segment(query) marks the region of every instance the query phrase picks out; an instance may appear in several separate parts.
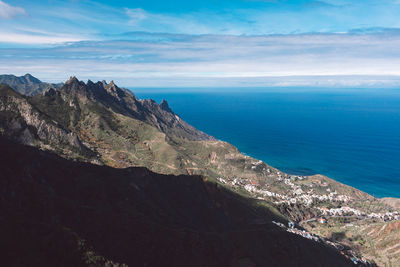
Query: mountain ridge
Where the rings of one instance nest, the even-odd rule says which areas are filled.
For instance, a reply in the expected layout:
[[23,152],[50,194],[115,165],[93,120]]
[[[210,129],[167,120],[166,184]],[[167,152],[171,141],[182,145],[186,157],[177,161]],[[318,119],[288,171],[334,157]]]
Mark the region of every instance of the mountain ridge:
[[17,76],[9,74],[0,75],[0,83],[8,84],[8,85],[12,87],[18,92],[25,95],[34,95],[42,92],[50,88],[59,88],[63,85],[61,83],[55,84],[43,82],[31,75],[31,74],[28,73],[23,76]]
[[[158,104],[152,100],[139,100],[131,91],[119,87],[113,82],[83,82],[72,76],[60,89],[51,88],[35,96],[20,97],[45,117],[55,122],[62,128],[75,134],[86,148],[91,151],[94,157],[90,162],[123,169],[138,166],[145,167],[154,172],[169,175],[199,175],[241,195],[255,199],[260,206],[272,206],[289,219],[308,230],[307,235],[300,231],[296,233],[312,239],[312,232],[330,240],[336,240],[336,231],[344,231],[344,242],[354,250],[341,250],[345,255],[353,257],[363,253],[370,256],[385,250],[375,251],[365,245],[359,246],[351,231],[357,227],[364,227],[364,221],[378,227],[387,220],[396,220],[399,216],[396,207],[391,207],[382,201],[356,189],[340,183],[321,175],[307,176],[295,176],[286,174],[262,162],[242,154],[237,148],[225,142],[219,141],[195,129],[182,120],[172,110],[165,100]],[[44,146],[38,147],[56,152],[60,155],[70,159],[87,161],[88,157],[82,153],[62,153],[63,149],[48,149]],[[312,223],[323,217],[327,218],[329,227]],[[357,226],[353,228],[346,228],[348,218]],[[371,239],[370,242],[379,244],[379,240]],[[390,246],[391,241],[380,246]],[[8,90],[10,95],[19,95]],[[12,116],[21,116],[18,111]]]
[[17,140],[24,144],[46,148],[64,150],[64,153],[71,154],[77,153],[90,158],[91,150],[84,146],[76,134],[62,127],[55,121],[46,115],[42,113],[35,107],[23,96],[16,92],[9,86],[0,84],[0,104],[1,118],[0,122],[2,133],[10,138]]

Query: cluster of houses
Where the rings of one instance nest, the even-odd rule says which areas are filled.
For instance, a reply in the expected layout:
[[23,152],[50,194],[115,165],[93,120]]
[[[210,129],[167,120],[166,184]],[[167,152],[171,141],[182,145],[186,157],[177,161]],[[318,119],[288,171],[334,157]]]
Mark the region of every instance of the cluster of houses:
[[[284,195],[266,190],[258,189],[255,185],[251,184],[246,184],[241,180],[235,178],[232,183],[232,185],[244,185],[244,189],[249,192],[254,194],[258,194],[267,197],[274,197],[280,200],[275,202],[275,204],[279,204],[283,203],[292,204],[300,203],[309,206],[316,200],[322,201],[341,202],[347,202],[351,200],[351,198],[347,196],[343,195],[338,195],[336,191],[328,194],[324,195],[313,194],[312,191],[307,193],[302,190],[300,186],[293,184],[289,178],[282,179],[284,183],[292,188],[293,196]],[[222,182],[223,179],[218,180]],[[225,179],[223,182],[226,183]]]
[[[323,195],[314,193],[312,188],[306,192],[300,186],[293,183],[292,181],[308,179],[306,176],[290,176],[277,172],[272,175],[289,187],[291,188],[291,194],[279,194],[262,188],[260,189],[254,181],[244,178],[240,178],[236,177],[232,179],[225,179],[221,177],[216,179],[221,183],[230,185],[234,187],[240,186],[259,199],[264,199],[268,197],[276,199],[275,204],[280,204],[284,203],[289,204],[294,204],[298,203],[303,205],[310,206],[317,201],[324,202],[331,202],[346,203],[351,201],[351,197],[344,195],[340,195],[335,191],[332,192],[330,188],[326,188],[327,194]],[[329,216],[355,216],[367,218],[374,218],[386,221],[391,220],[400,220],[400,216],[399,212],[375,213],[366,214],[366,213],[356,209],[345,206],[338,208],[317,208],[321,211],[322,215]],[[253,164],[253,168],[259,166],[262,162],[260,161]],[[325,183],[321,183],[321,186],[329,185]],[[314,186],[311,183],[309,187]],[[267,170],[270,174],[270,169]]]
[[367,218],[371,218],[380,219],[384,221],[400,220],[400,215],[398,211],[382,213],[374,213],[366,214],[366,213],[356,209],[350,207],[344,206],[346,207],[335,208],[331,208],[329,209],[324,207],[322,208],[318,208],[322,213],[322,215],[337,216],[355,216]]
[[371,213],[367,215],[367,217],[372,218],[378,218],[384,221],[400,220],[400,216],[399,212],[395,211],[394,212],[378,213]]
[[295,196],[290,199],[290,203],[298,203],[296,202],[302,203],[308,206],[312,204],[315,200],[323,201],[340,202],[347,202],[351,200],[352,199],[348,196],[344,195],[338,195],[336,191],[332,192],[330,192],[330,188],[326,191],[331,193],[324,195],[313,194],[313,189],[306,193],[303,191],[299,185],[296,185],[290,180],[294,178],[302,180],[306,178],[307,177],[299,176],[290,176],[290,178],[287,178],[283,180],[285,184],[290,186],[292,189],[292,191]]
[[265,197],[273,197],[281,199],[289,200],[291,199],[287,196],[280,194],[268,191],[269,190],[265,190],[259,189],[253,185],[249,184],[246,184],[244,187],[245,190],[251,193],[260,194],[264,196]]

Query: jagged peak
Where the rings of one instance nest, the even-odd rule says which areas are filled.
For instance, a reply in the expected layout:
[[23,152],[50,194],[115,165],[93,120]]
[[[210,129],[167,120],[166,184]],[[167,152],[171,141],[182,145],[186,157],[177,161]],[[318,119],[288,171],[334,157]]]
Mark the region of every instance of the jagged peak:
[[67,84],[80,83],[80,82],[75,76],[71,76],[69,80],[68,81],[67,80],[65,84]]
[[173,112],[169,106],[168,102],[164,99],[163,99],[160,104],[161,109],[162,109],[169,112],[173,113]]
[[107,84],[107,89],[109,89],[114,92],[116,92],[118,88],[118,87],[114,82],[112,79],[108,85]]
[[91,89],[90,83],[86,84],[82,81],[79,81],[75,76],[71,76],[69,80],[65,82],[65,84],[60,88],[61,93],[65,93],[69,95],[76,95],[80,97],[87,98],[88,98],[91,93],[90,92],[90,87]]

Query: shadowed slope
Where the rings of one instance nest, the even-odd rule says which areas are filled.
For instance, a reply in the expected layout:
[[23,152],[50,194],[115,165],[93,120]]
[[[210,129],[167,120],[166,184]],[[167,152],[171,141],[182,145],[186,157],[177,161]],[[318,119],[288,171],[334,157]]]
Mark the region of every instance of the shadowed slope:
[[271,220],[284,221],[276,211],[258,208],[248,199],[243,198],[213,183],[206,182],[199,176],[169,176],[153,173],[144,168],[115,169],[107,167],[69,161],[52,154],[0,139],[2,174],[0,180],[2,194],[0,205],[2,212],[0,218],[2,261],[6,266],[41,266],[46,265],[69,266],[83,266],[88,265],[103,266],[109,260],[136,266],[348,266],[348,262],[334,249],[287,232],[272,224]]

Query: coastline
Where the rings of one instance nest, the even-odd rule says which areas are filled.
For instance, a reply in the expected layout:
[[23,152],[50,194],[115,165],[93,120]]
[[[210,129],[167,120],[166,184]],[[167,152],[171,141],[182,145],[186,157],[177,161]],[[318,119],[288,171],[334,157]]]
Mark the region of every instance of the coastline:
[[[353,186],[378,198],[387,197],[400,198],[400,187],[397,179],[400,169],[397,163],[400,159],[397,147],[399,127],[393,112],[399,109],[397,96],[391,98],[389,93],[384,92],[382,97],[374,101],[376,95],[361,92],[353,94],[349,93],[313,92],[286,94],[288,93],[226,92],[220,93],[200,92],[178,93],[162,92],[149,89],[147,93],[142,91],[136,95],[141,98],[151,98],[158,102],[166,98],[174,111],[195,127],[217,138],[233,144],[247,155],[264,161],[281,170],[291,174],[306,175],[323,174],[345,184]],[[378,111],[371,113],[372,108]]]

